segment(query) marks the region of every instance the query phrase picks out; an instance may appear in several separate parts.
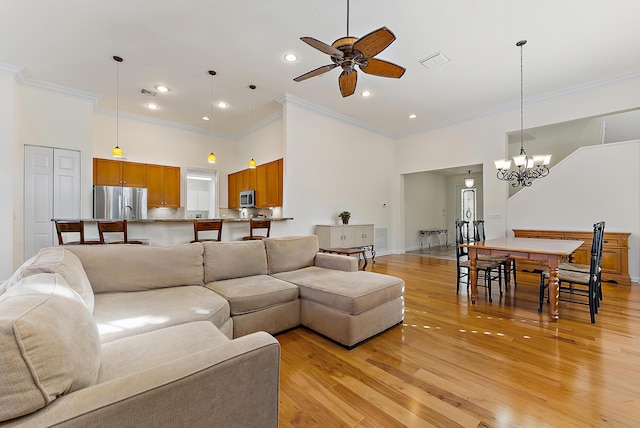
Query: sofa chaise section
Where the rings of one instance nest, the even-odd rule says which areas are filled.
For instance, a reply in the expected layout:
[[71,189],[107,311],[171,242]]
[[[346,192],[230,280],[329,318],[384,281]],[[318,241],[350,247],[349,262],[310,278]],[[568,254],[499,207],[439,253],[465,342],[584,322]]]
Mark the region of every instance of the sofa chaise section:
[[393,276],[357,270],[357,262],[353,257],[351,263],[345,263],[344,256],[330,254],[318,253],[318,242],[316,236],[303,236],[301,237],[269,238],[264,240],[268,258],[268,271],[274,277],[295,284],[299,289],[301,305],[301,324],[347,347],[352,347],[369,338],[401,322],[404,317],[404,280]]

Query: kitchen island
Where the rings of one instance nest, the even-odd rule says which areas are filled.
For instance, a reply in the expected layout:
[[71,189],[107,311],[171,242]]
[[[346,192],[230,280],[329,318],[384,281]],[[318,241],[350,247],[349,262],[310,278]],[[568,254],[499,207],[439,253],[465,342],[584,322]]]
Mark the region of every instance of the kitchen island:
[[[249,218],[240,218],[227,217],[223,218],[203,218],[195,219],[191,218],[147,219],[127,219],[128,227],[128,236],[130,240],[142,240],[152,245],[167,246],[188,243],[193,239],[193,221],[219,220],[223,221],[222,241],[236,241],[249,234]],[[52,219],[52,221],[76,221],[83,220],[85,224],[85,240],[99,240],[97,221],[116,221],[101,219],[86,218],[84,219]],[[270,219],[272,223],[270,236],[285,236],[289,234],[286,222],[294,219],[286,217],[269,218],[263,217],[255,217],[255,219]]]

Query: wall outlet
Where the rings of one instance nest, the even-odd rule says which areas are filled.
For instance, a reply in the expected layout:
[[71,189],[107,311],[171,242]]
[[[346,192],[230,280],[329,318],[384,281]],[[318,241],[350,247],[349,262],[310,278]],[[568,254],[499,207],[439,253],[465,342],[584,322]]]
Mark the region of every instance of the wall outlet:
[[499,213],[488,213],[487,218],[488,219],[492,219],[496,220],[501,219],[501,214]]

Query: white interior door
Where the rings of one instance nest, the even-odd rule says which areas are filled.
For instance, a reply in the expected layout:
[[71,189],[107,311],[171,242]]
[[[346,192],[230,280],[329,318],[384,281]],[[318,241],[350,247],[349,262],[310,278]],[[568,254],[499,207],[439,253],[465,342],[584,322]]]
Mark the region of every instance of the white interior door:
[[80,202],[81,198],[80,185],[81,181],[80,172],[80,151],[34,146],[25,146],[24,209],[24,260],[34,256],[41,248],[54,244],[54,227],[51,218],[80,218]]

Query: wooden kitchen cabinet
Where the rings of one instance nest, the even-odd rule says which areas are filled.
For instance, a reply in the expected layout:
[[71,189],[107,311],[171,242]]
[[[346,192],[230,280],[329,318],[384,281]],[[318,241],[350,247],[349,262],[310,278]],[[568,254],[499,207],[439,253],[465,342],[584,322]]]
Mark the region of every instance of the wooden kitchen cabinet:
[[240,190],[238,188],[238,173],[232,173],[228,175],[228,208],[230,209],[239,208],[239,194]]
[[142,163],[129,162],[120,160],[93,158],[93,185],[133,187],[146,187],[146,165]]
[[257,175],[256,198],[256,207],[275,207],[282,206],[283,172],[283,159],[279,159],[275,161],[260,165],[256,169]]
[[[605,231],[604,236],[602,262],[602,279],[605,281],[613,281],[625,285],[630,285],[631,281],[628,269],[628,239],[631,233],[615,232],[609,232]],[[590,254],[593,235],[593,231],[568,231],[546,230],[529,230],[513,229],[515,237],[532,238],[580,240],[585,242],[571,255],[571,261],[575,263],[586,264],[590,264]],[[528,270],[539,268],[534,262],[523,260],[518,260],[517,265],[519,269]]]
[[147,184],[147,205],[150,207],[159,207],[176,208],[180,207],[180,167],[158,165],[146,164]]
[[233,173],[228,174],[228,208],[239,208],[239,192],[247,190],[256,190],[256,207],[260,208],[269,207],[277,207],[282,206],[283,200],[283,159],[279,159],[265,164],[259,165],[254,169],[247,169]]

